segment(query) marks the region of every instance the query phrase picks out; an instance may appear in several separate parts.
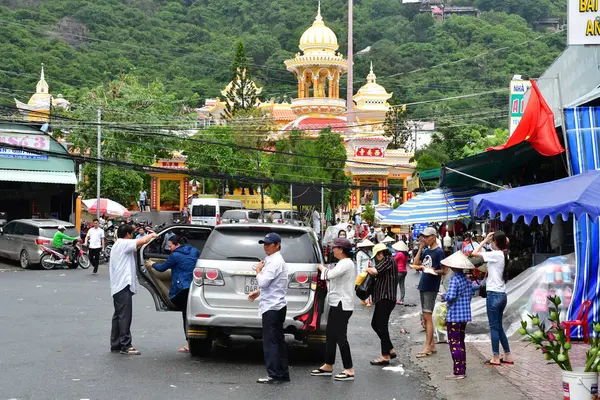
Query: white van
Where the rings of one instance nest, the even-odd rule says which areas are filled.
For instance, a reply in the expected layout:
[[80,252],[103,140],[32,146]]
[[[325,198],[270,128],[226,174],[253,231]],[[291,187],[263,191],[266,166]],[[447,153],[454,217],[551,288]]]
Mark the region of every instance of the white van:
[[192,200],[189,206],[189,223],[193,225],[200,225],[212,227],[216,226],[220,224],[220,219],[224,212],[228,210],[239,209],[243,209],[245,208],[243,204],[240,200],[232,200],[213,198],[197,198]]

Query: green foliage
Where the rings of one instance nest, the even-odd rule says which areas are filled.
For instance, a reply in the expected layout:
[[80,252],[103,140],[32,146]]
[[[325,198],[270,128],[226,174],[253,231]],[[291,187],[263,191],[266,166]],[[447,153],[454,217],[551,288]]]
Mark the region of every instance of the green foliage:
[[241,112],[248,112],[257,104],[257,89],[255,84],[250,77],[250,67],[245,52],[244,42],[240,41],[237,44],[235,57],[232,66],[232,79],[231,84],[226,93],[226,108],[223,116],[228,119],[232,119]]
[[[173,95],[179,103],[194,107],[202,104],[204,98],[217,97],[232,77],[230,66],[235,53],[235,43],[242,39],[246,45],[247,62],[258,85],[264,87],[262,99],[295,97],[297,81],[285,68],[283,61],[297,53],[300,36],[312,24],[316,11],[316,3],[291,0],[184,1],[132,0],[125,2],[110,0],[53,0],[37,1],[12,0],[0,2],[0,45],[3,62],[0,78],[4,92],[12,93],[2,101],[13,105],[12,97],[22,98],[26,95],[20,90],[32,91],[39,76],[39,65],[44,61],[51,94],[63,93],[73,104],[84,93],[108,80],[118,81],[121,74],[135,74],[142,84],[163,81],[165,92]],[[548,32],[536,32],[528,23],[545,16],[565,16],[566,0],[453,0],[458,5],[477,5],[484,11],[480,17],[452,17],[441,23],[434,22],[429,13],[420,13],[418,5],[404,4],[399,0],[363,0],[355,4],[355,49],[371,48],[370,52],[355,58],[355,85],[362,85],[372,60],[380,83],[403,104],[505,87],[514,73],[538,77],[565,47],[565,33],[548,36]],[[441,103],[426,103],[408,108],[410,119],[432,120],[449,125],[473,122],[464,115],[498,110],[507,104],[507,93]],[[337,34],[342,54],[346,54],[346,0],[331,0],[323,4],[322,11],[325,22]],[[507,117],[491,118],[475,121],[494,127],[504,127]],[[345,77],[342,77],[340,92],[345,94]],[[540,40],[531,40],[545,34]]]
[[384,136],[388,137],[392,139],[389,148],[394,149],[404,149],[407,151],[413,151],[413,142],[412,137],[408,123],[408,119],[406,111],[406,107],[392,107],[386,114],[385,120],[383,125],[384,129]]
[[509,136],[508,131],[509,130],[495,129],[492,135],[487,136],[483,136],[479,139],[473,143],[467,144],[463,149],[463,157],[467,157],[475,155],[481,153],[485,151],[489,148],[499,146],[505,144],[508,140]]
[[375,210],[371,203],[367,203],[365,206],[365,210],[363,211],[362,216],[361,216],[363,220],[368,222],[369,225],[373,225],[375,220]]
[[[108,198],[117,202],[126,207],[128,207],[136,201],[143,184],[143,173],[112,166],[103,165],[101,169],[101,198]],[[81,184],[80,189],[84,199],[96,198],[97,182],[97,167],[93,164],[85,164],[83,168],[83,173],[87,179]]]
[[[310,138],[303,131],[291,131],[288,137],[278,140],[275,145],[275,149],[280,152],[290,152],[320,157],[314,159],[310,158],[292,157],[281,154],[272,154],[269,158],[270,175],[274,180],[297,181],[317,184],[322,183],[350,183],[350,178],[344,173],[345,162],[340,160],[346,160],[347,153],[339,135],[332,133],[330,129],[322,130],[317,139]],[[325,191],[325,203],[331,204],[333,209],[342,204],[346,204],[350,195],[350,191],[346,189],[341,190],[334,189]],[[290,194],[288,185],[276,185],[270,185],[269,195],[275,202],[288,201]]]

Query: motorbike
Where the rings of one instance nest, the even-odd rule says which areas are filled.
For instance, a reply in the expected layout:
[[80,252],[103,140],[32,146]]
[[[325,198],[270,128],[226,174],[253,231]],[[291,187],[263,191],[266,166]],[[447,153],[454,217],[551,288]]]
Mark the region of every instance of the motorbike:
[[69,262],[67,262],[67,255],[62,254],[59,250],[50,247],[40,246],[44,254],[41,258],[41,264],[44,269],[49,270],[58,267],[67,267],[70,269],[74,269],[79,266],[83,269],[88,269],[91,263],[88,256],[81,246],[81,240],[74,240],[72,243],[72,248],[68,250]]

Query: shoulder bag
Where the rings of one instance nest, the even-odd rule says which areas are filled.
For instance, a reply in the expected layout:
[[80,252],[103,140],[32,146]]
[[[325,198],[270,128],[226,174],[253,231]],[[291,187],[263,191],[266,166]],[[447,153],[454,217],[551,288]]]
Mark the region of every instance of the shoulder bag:
[[355,285],[355,292],[357,296],[360,300],[364,301],[368,298],[373,294],[374,286],[375,281],[376,277],[372,275],[367,273],[363,280],[358,284]]

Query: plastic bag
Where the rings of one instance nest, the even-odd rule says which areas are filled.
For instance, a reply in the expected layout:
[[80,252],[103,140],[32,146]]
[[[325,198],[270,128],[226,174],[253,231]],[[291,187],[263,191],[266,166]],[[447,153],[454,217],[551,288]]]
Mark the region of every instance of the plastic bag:
[[434,325],[437,330],[442,331],[446,331],[447,304],[444,302],[438,302],[435,306],[433,312],[433,317],[432,315]]

